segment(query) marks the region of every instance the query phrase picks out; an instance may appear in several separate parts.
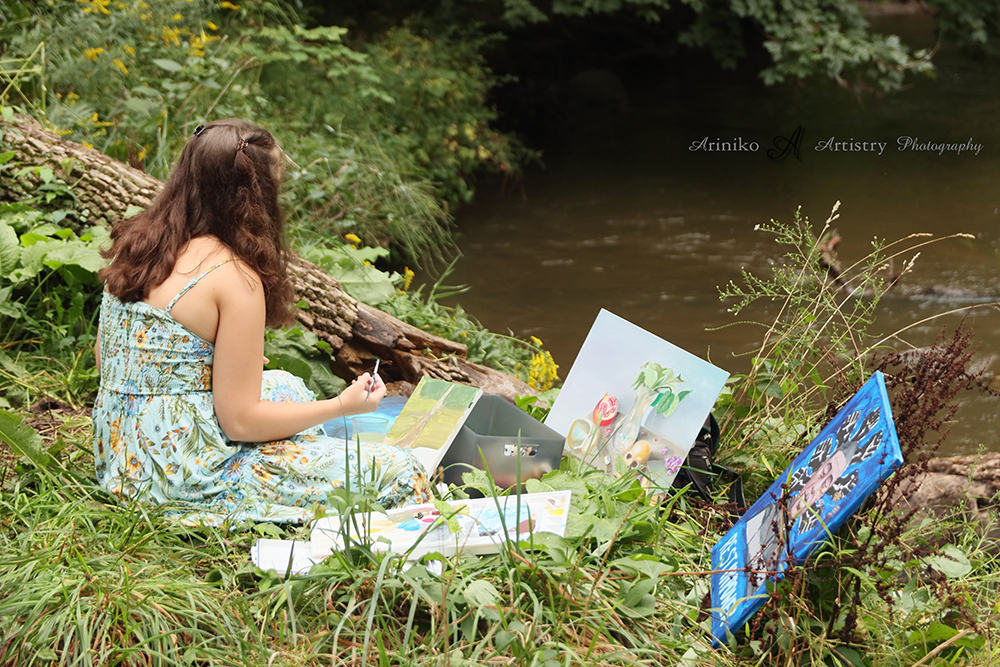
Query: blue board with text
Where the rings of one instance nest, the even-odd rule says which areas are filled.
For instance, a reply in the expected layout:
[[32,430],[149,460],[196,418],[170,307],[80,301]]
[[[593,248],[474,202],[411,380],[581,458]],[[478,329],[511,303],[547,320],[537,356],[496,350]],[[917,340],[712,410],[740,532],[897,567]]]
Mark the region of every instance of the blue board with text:
[[739,631],[767,599],[766,583],[780,579],[790,564],[800,564],[859,507],[865,500],[903,461],[882,374],[877,372],[846,405],[712,549],[712,632],[717,646],[726,642],[728,636]]

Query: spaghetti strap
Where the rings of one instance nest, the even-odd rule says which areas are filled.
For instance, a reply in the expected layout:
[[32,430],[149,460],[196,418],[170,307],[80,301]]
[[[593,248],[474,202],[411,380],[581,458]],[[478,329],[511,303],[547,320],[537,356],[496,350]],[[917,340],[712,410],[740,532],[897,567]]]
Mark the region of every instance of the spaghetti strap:
[[227,263],[237,258],[234,257],[230,257],[216,264],[203,272],[194,278],[178,292],[165,308],[165,312],[169,313],[179,299],[183,296],[203,278],[210,273]]

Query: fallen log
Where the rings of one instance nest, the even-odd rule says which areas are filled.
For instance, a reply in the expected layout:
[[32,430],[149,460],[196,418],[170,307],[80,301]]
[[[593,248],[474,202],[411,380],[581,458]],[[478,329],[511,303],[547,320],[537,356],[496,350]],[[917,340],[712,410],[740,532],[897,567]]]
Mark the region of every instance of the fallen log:
[[[290,271],[298,299],[305,304],[297,313],[300,324],[331,345],[336,359],[332,365],[335,373],[348,380],[374,366],[374,357],[381,357],[380,373],[387,382],[403,391],[424,375],[472,385],[514,401],[514,396],[537,393],[520,379],[469,361],[466,346],[420,330],[384,312],[361,303],[349,296],[337,281],[319,267],[297,256],[290,262]],[[125,216],[130,207],[147,207],[163,185],[160,181],[143,172],[84,145],[67,140],[44,128],[32,118],[16,114],[12,122],[0,121],[0,151],[15,153],[13,161],[25,167],[49,167],[56,177],[71,185],[80,208],[88,211],[88,223],[110,226]],[[0,170],[0,200],[12,201],[32,195],[43,180],[36,171]]]

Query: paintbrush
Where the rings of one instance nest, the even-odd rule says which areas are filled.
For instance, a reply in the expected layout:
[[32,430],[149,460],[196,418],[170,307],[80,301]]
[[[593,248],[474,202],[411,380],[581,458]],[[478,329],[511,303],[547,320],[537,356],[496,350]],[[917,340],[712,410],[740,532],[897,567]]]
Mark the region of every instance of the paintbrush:
[[372,389],[375,385],[376,380],[380,362],[380,359],[376,359],[375,367],[369,385],[365,400],[366,405],[371,393]]

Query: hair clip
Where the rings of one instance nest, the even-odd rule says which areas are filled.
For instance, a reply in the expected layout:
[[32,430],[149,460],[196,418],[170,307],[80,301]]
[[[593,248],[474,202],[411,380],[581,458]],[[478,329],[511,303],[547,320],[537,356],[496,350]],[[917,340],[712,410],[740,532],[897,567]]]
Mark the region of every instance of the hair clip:
[[237,146],[236,150],[239,151],[245,151],[246,147],[248,146],[248,142],[247,139],[241,138]]
[[201,125],[197,126],[194,132],[194,136],[201,136],[207,129],[208,128],[204,125]]

